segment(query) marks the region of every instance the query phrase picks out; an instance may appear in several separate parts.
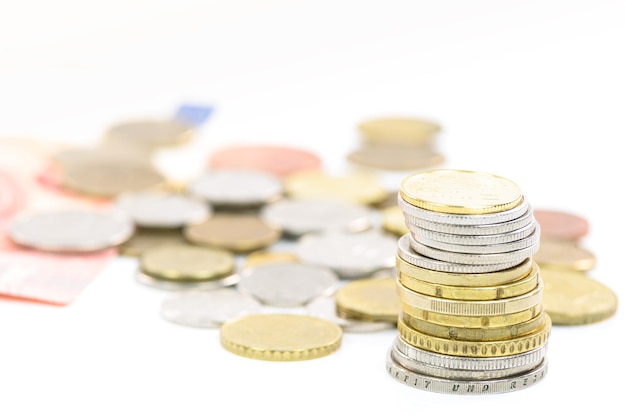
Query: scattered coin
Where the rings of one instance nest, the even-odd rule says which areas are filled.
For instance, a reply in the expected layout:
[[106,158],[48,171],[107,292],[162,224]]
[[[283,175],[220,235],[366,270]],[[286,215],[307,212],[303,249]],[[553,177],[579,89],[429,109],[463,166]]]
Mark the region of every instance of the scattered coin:
[[392,206],[381,210],[382,220],[382,225],[384,230],[396,236],[400,237],[410,232],[406,225],[404,216],[402,210],[397,206]]
[[546,267],[586,271],[593,269],[596,265],[596,256],[588,249],[580,245],[575,241],[561,239],[543,238],[540,239],[539,249],[534,255],[534,259],[542,268]]
[[176,119],[145,119],[141,120],[131,120],[118,123],[110,127],[105,133],[103,141],[108,144],[119,145],[128,148],[138,147],[148,149],[154,149],[160,147],[165,147],[179,145],[187,143],[193,139],[194,132],[191,126]]
[[268,173],[279,177],[283,177],[297,172],[321,169],[322,163],[321,158],[315,153],[305,149],[288,146],[272,145],[240,145],[221,148],[213,153],[210,157],[208,163],[209,167],[213,169],[236,169],[260,171]]
[[186,282],[215,280],[233,274],[235,270],[235,256],[229,252],[224,250],[186,245],[162,245],[143,251],[139,259],[141,272],[154,278]]
[[419,170],[436,167],[442,165],[445,161],[444,156],[431,147],[425,146],[386,145],[370,145],[362,147],[351,152],[347,156],[347,160],[352,163],[358,165],[378,169],[396,171],[404,171]]
[[533,213],[535,218],[541,226],[542,230],[542,237],[559,239],[578,240],[586,236],[589,232],[590,226],[588,220],[581,216],[573,213],[558,210],[538,209],[534,209]]
[[216,214],[202,223],[187,226],[184,231],[185,236],[188,241],[194,244],[219,248],[239,253],[250,252],[268,247],[279,240],[282,232],[264,221],[258,215],[242,214]]
[[103,250],[119,245],[131,237],[134,232],[134,226],[132,220],[123,212],[112,210],[103,211],[80,209],[59,209],[34,212],[24,212],[13,220],[8,230],[8,235],[11,240],[19,245],[45,251],[58,252],[87,252]]
[[356,333],[377,332],[396,328],[395,323],[387,321],[370,321],[362,319],[352,319],[340,317],[337,313],[337,308],[335,295],[320,297],[310,302],[306,306],[307,314],[324,319],[337,324],[342,328],[344,332]]
[[181,229],[170,229],[136,228],[134,233],[130,238],[118,246],[119,254],[123,256],[136,257],[140,256],[144,251],[160,245],[180,245],[188,243],[183,234]]
[[171,322],[185,326],[205,328],[215,328],[230,320],[246,315],[259,313],[261,309],[261,304],[253,298],[242,293],[234,288],[226,287],[212,290],[193,290],[179,291],[174,293],[162,302],[160,310],[161,317]]
[[333,271],[327,268],[295,262],[279,262],[266,264],[244,269],[241,273],[241,278],[238,284],[238,289],[242,292],[254,297],[265,305],[280,307],[296,307],[303,306],[315,298],[332,294],[339,287],[339,278]]
[[273,263],[290,262],[298,262],[298,258],[295,253],[291,252],[279,251],[274,251],[260,250],[248,254],[245,258],[244,268],[248,268],[261,265]]
[[146,286],[166,291],[202,290],[214,290],[234,286],[239,282],[240,276],[235,273],[219,278],[208,280],[202,280],[188,281],[164,279],[160,277],[154,277],[137,270],[135,276],[135,280],[139,283]]
[[550,316],[554,325],[578,325],[596,323],[607,319],[614,315],[618,306],[618,298],[616,293],[604,284],[588,276],[586,272],[580,271],[546,268],[541,268],[541,276],[544,282],[544,290],[542,302],[543,307]]
[[341,317],[351,319],[375,321],[383,321],[395,324],[402,309],[402,304],[397,291],[395,276],[389,278],[365,278],[349,282],[342,286],[337,292],[335,297],[338,314]]
[[220,338],[222,346],[227,350],[237,355],[253,359],[272,361],[296,361],[314,359],[329,355],[340,349],[343,333],[341,327],[336,324],[320,318],[305,315],[289,314],[251,314],[223,323],[220,329]]
[[357,128],[361,135],[362,139],[365,143],[380,144],[420,144],[429,143],[433,141],[436,134],[441,131],[441,126],[429,120],[413,117],[380,117],[364,121],[359,124]]

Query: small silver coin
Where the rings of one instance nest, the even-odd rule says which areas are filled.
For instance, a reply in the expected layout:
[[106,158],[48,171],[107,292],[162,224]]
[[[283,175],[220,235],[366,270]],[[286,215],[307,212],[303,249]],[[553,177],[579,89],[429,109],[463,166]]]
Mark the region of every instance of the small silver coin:
[[292,262],[281,262],[277,263],[264,264],[244,269],[241,273],[241,279],[237,286],[240,291],[254,297],[262,303],[269,306],[284,307],[295,307],[302,306],[316,298],[334,293],[340,284],[339,277],[330,269],[318,266]]
[[488,235],[503,234],[516,231],[534,222],[533,212],[530,208],[526,213],[516,219],[504,222],[498,223],[475,225],[459,225],[448,223],[435,222],[415,217],[408,213],[404,212],[406,227],[417,234],[418,230],[414,230],[414,227],[420,228],[442,233],[462,235]]
[[261,209],[260,215],[267,222],[274,225],[288,235],[299,236],[309,233],[317,233],[332,230],[355,232],[365,231],[372,226],[373,211],[365,206],[340,201],[286,199],[267,205]]
[[137,282],[150,287],[162,290],[171,291],[189,290],[193,289],[204,290],[213,290],[236,285],[240,279],[240,274],[235,274],[229,275],[223,278],[195,282],[185,281],[176,281],[153,277],[147,274],[137,271],[135,275],[135,278]]
[[191,290],[175,292],[162,302],[160,309],[160,316],[171,322],[189,327],[212,328],[218,327],[226,321],[248,314],[252,314],[260,312],[262,305],[255,299],[231,287],[209,290]]
[[205,201],[214,206],[244,207],[261,205],[276,201],[283,196],[283,188],[281,180],[277,177],[265,172],[242,170],[221,169],[204,172],[189,182],[187,189],[189,194]]
[[212,213],[211,207],[204,201],[180,194],[154,191],[144,191],[120,195],[117,199],[116,204],[117,208],[129,214],[137,226],[148,228],[180,228],[190,224],[200,223],[207,219]]
[[422,228],[412,225],[410,231],[417,240],[423,239],[427,239],[443,243],[466,245],[497,245],[511,242],[526,238],[537,232],[538,222],[534,221],[519,229],[506,233],[487,235],[463,235],[446,233],[442,233]]
[[336,232],[330,232],[318,234],[306,234],[296,241],[295,250],[296,255],[302,262],[325,267],[332,269],[343,279],[354,279],[370,275],[382,269],[395,267],[395,256],[397,248],[397,239],[376,229],[358,233]]
[[389,322],[352,320],[343,318],[338,316],[336,310],[336,302],[334,296],[327,296],[325,297],[320,297],[310,302],[306,306],[306,310],[307,314],[316,317],[322,318],[339,325],[345,332],[358,333],[375,332],[397,328],[394,324]]
[[117,210],[56,209],[45,211],[26,213],[16,218],[8,229],[9,238],[14,242],[20,245],[44,251],[61,252],[88,252],[102,250],[119,245],[127,240],[133,235],[135,228],[132,219],[124,212]]

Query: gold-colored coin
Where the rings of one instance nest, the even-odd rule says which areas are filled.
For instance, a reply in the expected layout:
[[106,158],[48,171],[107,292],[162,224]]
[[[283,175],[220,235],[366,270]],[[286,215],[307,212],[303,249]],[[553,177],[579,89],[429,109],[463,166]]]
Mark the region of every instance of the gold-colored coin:
[[499,357],[513,355],[523,353],[544,346],[548,341],[551,330],[551,322],[549,314],[543,314],[544,319],[539,327],[524,335],[509,339],[492,341],[467,341],[431,336],[412,328],[403,320],[398,320],[398,329],[399,337],[409,344],[415,347],[433,352],[457,356],[470,357]]
[[402,210],[397,206],[392,206],[381,210],[382,220],[383,229],[386,231],[399,237],[404,235],[409,232],[409,230],[405,223],[404,216]]
[[538,264],[542,268],[546,267],[582,271],[588,271],[592,269],[596,266],[596,258],[594,254],[574,241],[561,239],[555,239],[541,238],[539,248],[533,257]]
[[525,276],[517,280],[496,286],[454,286],[438,284],[433,284],[429,282],[419,280],[402,272],[398,274],[400,284],[409,289],[416,292],[434,297],[458,300],[481,301],[494,300],[518,296],[528,293],[538,286],[539,274],[539,268],[537,264],[533,262],[533,266],[530,272]]
[[356,172],[341,176],[337,175],[332,175],[319,171],[304,171],[289,175],[283,181],[286,194],[291,198],[308,199],[321,199],[346,201],[359,204],[368,205],[374,205],[379,203],[387,198],[388,192],[382,184],[377,176],[371,173]]
[[607,319],[614,315],[618,306],[618,298],[616,293],[606,285],[588,276],[587,272],[547,268],[541,268],[541,274],[545,284],[542,303],[544,309],[550,316],[555,325],[578,325],[596,323]]
[[281,231],[265,222],[257,214],[216,214],[202,223],[187,226],[184,230],[185,238],[190,242],[199,245],[220,248],[239,253],[245,253],[265,248],[278,241],[281,236]]
[[104,143],[129,147],[140,147],[148,149],[185,144],[192,140],[194,132],[191,126],[175,119],[161,120],[145,120],[139,120],[125,121],[112,126],[105,132],[104,139]]
[[477,342],[484,341],[499,341],[506,340],[529,334],[537,329],[544,321],[544,312],[524,322],[506,326],[479,328],[473,328],[461,326],[449,326],[437,324],[430,321],[420,319],[409,315],[406,311],[402,315],[402,320],[412,328],[422,333],[435,337],[453,340],[473,341]]
[[435,137],[441,130],[441,125],[428,120],[412,117],[382,117],[364,121],[358,124],[357,128],[364,142],[374,144],[418,144],[431,143]]
[[245,267],[248,268],[256,266],[261,265],[272,263],[293,262],[299,262],[299,258],[295,254],[290,252],[270,251],[261,250],[248,254],[245,259]]
[[118,246],[118,251],[122,256],[137,257],[146,250],[163,245],[179,245],[186,244],[187,242],[180,229],[152,229],[138,228],[130,239]]
[[326,356],[338,350],[341,344],[343,332],[340,326],[323,319],[305,315],[277,314],[254,314],[241,317],[222,324],[220,331],[220,338],[222,346],[230,352],[247,358],[271,361],[296,361],[313,359]]
[[453,327],[478,328],[487,328],[509,326],[515,325],[530,320],[540,314],[542,310],[541,303],[524,310],[514,313],[504,314],[492,316],[475,316],[453,315],[449,314],[432,312],[427,310],[416,308],[403,302],[402,310],[406,313],[414,317],[437,324]]
[[224,250],[186,245],[163,245],[148,249],[142,252],[139,258],[141,272],[154,278],[179,281],[206,281],[219,279],[234,273],[236,265],[234,255]]
[[414,279],[437,285],[484,287],[501,285],[516,281],[529,274],[532,269],[533,263],[531,258],[526,259],[518,265],[514,267],[499,271],[486,273],[453,273],[438,271],[422,268],[405,261],[400,257],[396,255],[396,266],[399,272]]
[[338,313],[341,317],[346,318],[373,321],[382,321],[395,323],[401,310],[401,303],[396,290],[396,277],[389,278],[364,278],[349,282],[337,290],[335,298]]
[[442,165],[445,161],[445,157],[430,146],[382,145],[368,145],[355,150],[351,152],[347,155],[347,160],[355,165],[377,169],[392,171],[410,171],[436,167]]
[[400,194],[403,199],[414,206],[429,210],[443,213],[460,214],[485,214],[501,212],[518,206],[523,200],[523,194],[519,186],[510,180],[490,173],[465,170],[439,169],[419,172],[406,177],[401,183]]

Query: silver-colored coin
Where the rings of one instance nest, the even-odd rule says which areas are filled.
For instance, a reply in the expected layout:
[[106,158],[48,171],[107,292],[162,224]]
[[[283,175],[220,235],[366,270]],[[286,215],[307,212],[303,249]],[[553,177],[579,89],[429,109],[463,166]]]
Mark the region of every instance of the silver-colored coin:
[[494,244],[477,245],[465,244],[461,244],[442,242],[428,238],[423,235],[416,235],[411,233],[412,239],[422,244],[432,248],[439,249],[444,251],[461,253],[484,254],[495,254],[516,251],[538,245],[540,236],[540,228],[537,222],[531,234],[521,239],[509,242],[505,242]]
[[268,173],[258,171],[225,169],[205,171],[190,182],[187,188],[189,194],[205,201],[214,206],[225,206],[240,207],[257,206],[276,201],[283,196],[283,188],[281,180],[277,177]]
[[124,211],[129,214],[137,226],[148,228],[180,228],[190,224],[200,223],[208,218],[212,213],[211,207],[205,202],[189,196],[173,193],[153,191],[143,191],[132,193],[124,194],[118,197],[116,201],[117,208]]
[[175,292],[162,302],[160,309],[161,317],[171,322],[191,327],[212,328],[218,327],[226,321],[248,314],[252,314],[260,312],[262,305],[255,299],[231,287],[209,290],[191,290]]
[[543,379],[547,374],[547,368],[548,362],[545,357],[538,366],[530,370],[509,377],[481,380],[477,380],[467,381],[452,379],[433,377],[409,370],[396,362],[393,357],[391,348],[387,355],[386,367],[388,372],[392,377],[408,386],[427,391],[450,394],[465,395],[477,395],[494,394],[515,391],[530,387]]
[[293,307],[302,306],[316,298],[334,293],[340,284],[339,278],[335,272],[328,268],[294,262],[280,262],[259,265],[244,269],[241,273],[241,279],[237,286],[240,291],[254,297],[262,303],[266,305],[278,307]]
[[438,232],[414,226],[410,229],[412,234],[416,240],[428,239],[434,241],[453,244],[464,245],[497,245],[511,242],[526,238],[535,232],[538,222],[533,221],[520,229],[505,233],[488,235],[463,235]]
[[339,325],[345,332],[358,333],[365,333],[382,331],[397,328],[393,323],[380,321],[371,321],[351,320],[337,316],[336,303],[334,296],[327,296],[325,297],[320,297],[310,302],[306,306],[307,314],[316,317],[322,318]]
[[296,256],[304,263],[327,267],[335,271],[341,278],[348,279],[363,277],[374,273],[379,270],[395,266],[395,258],[397,243],[396,238],[383,233],[377,229],[364,232],[356,233],[332,232],[304,235],[296,242],[295,249]]
[[480,225],[458,225],[447,223],[442,223],[425,220],[413,216],[408,213],[404,213],[405,221],[407,228],[412,231],[417,232],[413,230],[413,226],[421,228],[443,233],[462,235],[489,235],[502,234],[518,230],[534,222],[533,212],[530,209],[520,217],[510,221],[499,223]]
[[464,264],[452,263],[431,258],[423,255],[417,252],[411,247],[410,243],[411,235],[408,233],[398,239],[397,246],[397,255],[406,262],[422,268],[442,272],[460,274],[468,273],[472,274],[481,273],[486,273],[499,271],[514,267],[525,261],[525,260],[496,264],[487,264],[483,265],[473,264]]
[[530,206],[526,198],[517,206],[508,210],[494,213],[477,215],[473,214],[456,214],[436,212],[418,207],[412,205],[403,199],[398,192],[398,204],[402,211],[413,217],[424,220],[437,223],[442,223],[454,225],[489,225],[499,223],[508,222],[519,218],[529,211]]
[[309,200],[286,199],[267,205],[261,209],[260,215],[267,222],[276,226],[288,235],[299,236],[309,233],[316,233],[334,230],[353,232],[364,231],[372,226],[373,211],[368,207],[341,201],[325,200]]
[[168,280],[154,277],[138,271],[135,275],[136,281],[147,286],[162,290],[171,291],[189,290],[193,289],[204,290],[213,290],[236,285],[240,279],[240,274],[235,274],[229,275],[223,278],[197,282]]
[[36,212],[25,213],[14,220],[7,231],[11,240],[20,245],[40,250],[59,252],[87,252],[103,250],[121,244],[130,238],[134,232],[134,224],[131,218],[124,212],[115,210],[59,209]]
[[485,370],[452,369],[435,364],[431,364],[413,360],[405,355],[394,345],[391,350],[391,355],[394,361],[400,366],[406,369],[423,375],[451,380],[476,381],[498,379],[514,376],[520,373],[529,371],[536,367],[541,362],[542,358],[535,364],[520,369],[514,368],[509,368]]
[[500,253],[468,253],[452,252],[434,248],[423,244],[417,241],[411,235],[409,239],[410,244],[414,251],[419,253],[427,257],[451,263],[461,264],[482,265],[500,264],[513,263],[518,264],[535,254],[539,248],[539,241],[528,247],[508,252]]
[[535,368],[547,354],[547,343],[538,348],[522,353],[499,357],[470,357],[441,354],[418,348],[409,344],[400,337],[396,337],[394,341],[393,348],[412,361],[445,368],[452,370],[487,371],[513,369],[517,372],[521,372]]

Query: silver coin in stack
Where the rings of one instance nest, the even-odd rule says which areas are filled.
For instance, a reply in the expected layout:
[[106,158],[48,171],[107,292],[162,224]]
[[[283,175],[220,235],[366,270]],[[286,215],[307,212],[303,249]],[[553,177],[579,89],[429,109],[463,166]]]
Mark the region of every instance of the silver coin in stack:
[[59,209],[49,209],[51,210],[25,213],[15,219],[8,229],[8,236],[14,242],[23,246],[45,251],[60,252],[90,252],[102,250],[116,246],[126,241],[133,235],[135,228],[133,221],[125,212],[118,210]]
[[197,290],[177,291],[163,301],[160,308],[160,316],[168,321],[185,326],[204,328],[217,328],[227,321],[244,315],[257,313],[261,311],[262,305],[255,299],[231,287],[210,290]]
[[247,268],[241,272],[241,278],[237,286],[240,291],[249,295],[260,301],[262,304],[274,307],[301,307],[316,298],[332,294],[336,291],[340,283],[338,275],[329,268],[295,262],[279,262],[259,265]]
[[135,275],[136,281],[144,285],[161,290],[170,291],[189,290],[193,289],[204,290],[213,290],[236,285],[240,280],[240,274],[235,274],[229,275],[222,278],[202,281],[180,281],[164,279],[146,274],[138,270]]
[[395,267],[395,256],[397,249],[397,238],[385,234],[379,230],[375,229],[358,233],[336,232],[330,232],[305,235],[298,239],[295,246],[295,252],[300,261],[311,264],[331,268],[343,279],[356,279],[370,275],[382,269]]
[[298,237],[310,233],[317,233],[332,230],[359,232],[369,229],[372,225],[373,211],[368,207],[341,201],[329,200],[316,200],[285,199],[269,204],[262,208],[260,214],[265,221],[278,227],[289,237]]
[[397,328],[393,323],[380,321],[365,321],[342,318],[337,315],[336,302],[334,296],[328,296],[315,299],[306,305],[306,311],[308,315],[324,319],[339,325],[345,332],[356,333],[366,333],[377,332]]
[[205,171],[190,181],[187,187],[188,194],[201,199],[215,207],[250,207],[261,206],[279,200],[283,195],[283,188],[281,180],[277,177],[268,173],[250,170],[225,169]]
[[418,240],[429,240],[444,243],[463,245],[475,245],[479,246],[488,245],[498,245],[515,241],[526,238],[533,234],[539,234],[536,230],[539,225],[537,221],[533,221],[527,225],[513,231],[499,234],[481,235],[463,235],[447,233],[443,233],[418,227],[413,225],[410,230],[414,238]]
[[182,194],[154,191],[143,191],[120,195],[116,200],[116,207],[129,214],[137,226],[147,228],[181,228],[187,225],[203,222],[212,214],[211,206],[202,200]]

